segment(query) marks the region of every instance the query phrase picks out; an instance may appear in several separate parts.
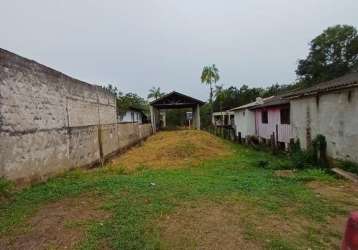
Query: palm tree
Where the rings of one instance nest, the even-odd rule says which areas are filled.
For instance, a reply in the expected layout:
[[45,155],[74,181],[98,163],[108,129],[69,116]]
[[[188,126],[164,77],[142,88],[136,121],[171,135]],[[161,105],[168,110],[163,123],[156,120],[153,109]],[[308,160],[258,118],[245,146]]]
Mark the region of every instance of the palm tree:
[[163,96],[165,94],[160,91],[160,87],[152,87],[149,91],[149,93],[147,97],[148,99],[153,98],[154,100],[159,98]]
[[210,96],[209,100],[211,108],[211,114],[213,111],[213,89],[212,85],[214,82],[214,84],[220,79],[219,72],[219,71],[215,64],[212,64],[214,65],[204,67],[201,76],[201,82],[210,86]]

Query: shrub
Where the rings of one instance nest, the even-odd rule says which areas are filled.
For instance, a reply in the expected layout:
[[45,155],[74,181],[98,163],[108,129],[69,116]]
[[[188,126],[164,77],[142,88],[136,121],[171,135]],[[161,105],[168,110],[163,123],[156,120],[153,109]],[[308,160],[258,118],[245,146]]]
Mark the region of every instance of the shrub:
[[263,168],[268,168],[269,164],[269,161],[265,160],[259,160],[257,163],[258,167]]
[[9,181],[4,178],[1,177],[0,180],[0,200],[1,200],[5,198],[9,198],[11,194],[13,187],[13,183]]
[[327,144],[325,136],[318,134],[314,140],[312,142],[312,162],[322,167],[327,167],[327,157],[326,153],[327,149]]
[[298,139],[291,147],[291,156],[294,166],[299,169],[319,167],[327,167],[327,160],[326,153],[327,145],[326,140],[324,136],[319,134],[312,142],[307,151],[303,151],[300,146],[300,142]]
[[340,167],[344,170],[358,175],[358,164],[350,161],[343,161],[340,165]]

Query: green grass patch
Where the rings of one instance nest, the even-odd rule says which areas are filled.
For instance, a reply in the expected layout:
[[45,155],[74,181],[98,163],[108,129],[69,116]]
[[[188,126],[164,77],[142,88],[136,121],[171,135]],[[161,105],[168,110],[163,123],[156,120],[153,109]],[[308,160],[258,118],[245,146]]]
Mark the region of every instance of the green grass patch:
[[[233,155],[225,159],[204,161],[199,166],[172,170],[152,170],[144,168],[127,175],[123,169],[104,168],[88,171],[76,170],[52,179],[45,183],[38,184],[13,194],[12,200],[0,204],[0,233],[6,235],[16,228],[21,227],[28,217],[33,215],[41,205],[68,197],[75,197],[85,192],[92,192],[96,195],[105,197],[104,208],[112,213],[112,217],[101,224],[94,222],[89,226],[87,238],[79,247],[85,249],[92,249],[101,248],[101,244],[117,249],[160,249],[160,239],[158,231],[152,221],[162,215],[171,213],[179,206],[185,202],[193,202],[204,199],[221,201],[227,197],[237,197],[239,201],[246,200],[270,213],[282,216],[288,215],[287,208],[293,208],[295,215],[300,216],[315,223],[323,223],[329,215],[334,215],[337,211],[337,206],[319,198],[309,189],[305,186],[305,182],[314,180],[335,182],[335,178],[320,170],[309,170],[299,171],[293,178],[282,178],[274,176],[274,171],[290,164],[290,160],[284,156],[274,156],[265,152],[256,151],[240,145],[231,145],[234,150]],[[267,248],[276,249],[298,249],[298,245],[293,246],[287,243],[284,238],[273,238]],[[260,160],[269,162],[269,167],[261,167],[256,164]],[[77,225],[69,223],[69,227]]]

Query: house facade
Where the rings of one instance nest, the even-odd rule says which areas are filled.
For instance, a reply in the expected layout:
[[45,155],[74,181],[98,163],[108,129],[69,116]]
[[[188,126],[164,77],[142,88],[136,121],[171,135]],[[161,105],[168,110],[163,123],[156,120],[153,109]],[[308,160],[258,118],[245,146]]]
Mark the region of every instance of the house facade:
[[234,127],[234,112],[229,110],[225,111],[217,112],[214,112],[212,115],[212,125],[215,127]]
[[264,104],[264,102],[269,100],[273,97],[266,98],[262,98],[258,97],[254,102],[231,109],[230,111],[234,112],[234,124],[235,132],[236,136],[240,138],[245,139],[249,136],[251,136],[255,135],[256,130],[255,129],[255,111],[250,109],[255,106]]
[[290,99],[292,127],[294,137],[300,140],[301,147],[305,149],[310,145],[312,140],[319,134],[324,135],[327,142],[327,155],[332,158],[358,162],[358,73],[353,73],[330,81],[321,83],[310,88],[290,93],[285,96]]
[[128,109],[121,111],[118,112],[117,118],[117,122],[120,123],[136,123],[141,124],[145,123],[147,118],[142,110],[135,108],[129,107]]
[[290,108],[290,104],[289,100],[284,99],[280,97],[275,97],[261,105],[254,106],[251,110],[255,113],[255,134],[260,140],[265,141],[270,140],[273,136],[277,143],[283,147],[287,148],[290,141],[293,137],[291,125]]

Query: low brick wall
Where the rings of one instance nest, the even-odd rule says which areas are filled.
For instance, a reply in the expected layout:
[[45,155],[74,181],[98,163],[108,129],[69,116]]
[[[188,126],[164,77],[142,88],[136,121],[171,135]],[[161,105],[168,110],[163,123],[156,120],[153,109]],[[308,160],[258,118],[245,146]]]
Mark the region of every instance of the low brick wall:
[[114,96],[99,86],[89,84],[70,77],[50,68],[7,51],[0,49],[0,176],[13,180],[25,181],[44,178],[69,169],[95,164],[103,161],[110,156],[142,140],[150,135],[152,130],[149,124],[140,125],[136,124],[116,124],[116,101]]

